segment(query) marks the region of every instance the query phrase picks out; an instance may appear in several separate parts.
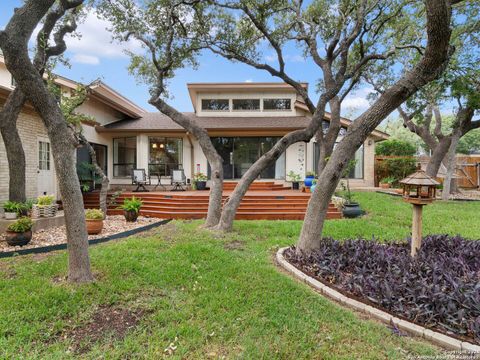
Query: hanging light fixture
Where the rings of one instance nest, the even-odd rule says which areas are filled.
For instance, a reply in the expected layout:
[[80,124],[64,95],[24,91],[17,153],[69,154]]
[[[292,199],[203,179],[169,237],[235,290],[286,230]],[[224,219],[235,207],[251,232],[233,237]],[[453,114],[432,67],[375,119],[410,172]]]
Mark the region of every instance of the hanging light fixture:
[[163,149],[164,148],[164,144],[162,143],[160,143],[160,148]]
[[157,143],[152,143],[152,148],[155,149],[157,148]]

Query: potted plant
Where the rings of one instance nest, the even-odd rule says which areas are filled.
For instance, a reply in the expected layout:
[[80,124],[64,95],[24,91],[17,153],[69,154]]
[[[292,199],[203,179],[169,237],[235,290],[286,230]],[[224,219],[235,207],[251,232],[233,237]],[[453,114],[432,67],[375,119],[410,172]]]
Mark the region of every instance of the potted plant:
[[287,176],[292,183],[292,190],[299,190],[299,185],[301,178],[302,177],[298,174],[292,171],[290,171],[287,175]]
[[85,215],[87,230],[88,235],[93,235],[98,234],[102,231],[103,227],[104,213],[99,209],[89,209],[85,210]]
[[57,204],[53,203],[55,199],[53,195],[44,195],[37,198],[37,203],[32,205],[32,217],[36,218],[41,217],[52,217],[56,215],[57,209]]
[[394,182],[395,184],[396,179],[393,177],[391,175],[380,180],[379,185],[382,188],[387,189],[391,187]]
[[312,182],[312,185],[310,187],[310,192],[313,193],[317,185],[317,181],[315,178]]
[[31,214],[32,208],[36,201],[32,199],[30,199],[23,203],[20,203],[19,206],[18,215],[22,217],[29,217]]
[[20,211],[21,203],[16,202],[12,201],[6,201],[3,205],[5,219],[10,220],[14,220],[16,219],[19,212]]
[[355,202],[352,194],[350,188],[349,179],[349,175],[351,171],[356,165],[356,160],[351,160],[348,164],[343,174],[345,181],[340,182],[343,188],[345,196],[345,200],[342,211],[344,217],[349,218],[355,218],[363,215],[364,211],[360,207],[359,203]]
[[307,172],[304,181],[305,187],[311,187],[312,184],[315,177],[315,173],[313,172]]
[[195,188],[198,190],[204,190],[206,189],[207,179],[208,179],[206,175],[200,172],[199,172],[195,174],[194,173],[194,178]]
[[32,237],[32,232],[33,222],[30,218],[26,217],[22,217],[16,221],[8,226],[6,233],[6,242],[11,246],[22,246],[27,245],[30,241]]
[[138,219],[140,209],[143,203],[142,200],[135,197],[130,198],[132,199],[125,198],[124,200],[124,204],[119,207],[124,210],[124,215],[127,222],[134,222]]

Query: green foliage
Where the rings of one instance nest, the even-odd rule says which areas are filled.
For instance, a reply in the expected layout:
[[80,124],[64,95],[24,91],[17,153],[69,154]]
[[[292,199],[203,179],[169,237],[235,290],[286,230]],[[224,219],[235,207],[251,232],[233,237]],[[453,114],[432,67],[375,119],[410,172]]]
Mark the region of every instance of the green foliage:
[[53,204],[54,200],[54,196],[52,195],[46,195],[42,196],[39,196],[37,199],[37,204],[40,206],[48,206]]
[[[402,359],[408,356],[442,357],[442,350],[419,337],[399,336],[381,323],[367,319],[352,311],[315,293],[306,284],[296,281],[278,269],[272,260],[272,254],[276,249],[294,244],[301,230],[302,221],[246,221],[235,221],[234,231],[221,236],[201,227],[202,221],[176,221],[139,235],[89,248],[97,278],[95,283],[74,287],[53,281],[65,277],[68,258],[67,251],[54,252],[38,261],[32,261],[32,256],[20,256],[2,260],[2,270],[14,276],[1,276],[0,308],[1,330],[8,335],[0,349],[0,358],[32,359],[100,358],[106,354],[112,359],[138,358],[139,352],[146,359],[162,358],[166,347],[178,337],[172,359],[205,359],[207,354],[215,353],[228,359],[244,358],[253,359]],[[325,222],[325,236],[340,240],[360,237],[384,242],[408,240],[411,221],[411,206],[399,198],[374,193],[360,192],[355,194],[369,215],[361,218],[334,220]],[[442,202],[438,201],[424,208],[424,234],[460,234],[465,237],[478,239],[480,222],[471,222],[471,214],[480,213],[480,202]],[[141,321],[127,332],[121,341],[107,332],[96,336],[94,340],[81,339],[81,353],[73,350],[78,343],[70,337],[58,336],[54,341],[39,341],[53,332],[63,335],[72,329],[79,329],[98,318],[99,311],[118,310],[142,311]]]
[[395,139],[390,139],[381,142],[377,144],[375,149],[376,155],[391,156],[411,156],[415,155],[416,151],[416,147],[409,142]]
[[143,203],[141,199],[139,199],[133,196],[131,199],[125,198],[124,200],[124,204],[119,207],[125,211],[134,211],[137,213],[139,212],[141,207]]
[[85,219],[90,220],[103,220],[104,218],[104,213],[99,209],[89,209],[85,210]]
[[301,177],[300,174],[296,173],[292,170],[287,175],[288,179],[292,182],[297,182],[301,181]]
[[33,220],[28,217],[22,217],[13,223],[8,226],[8,230],[17,233],[21,233],[26,232],[31,230],[33,226]]
[[480,129],[476,129],[471,131],[465,135],[461,138],[457,147],[457,153],[466,154],[476,154],[480,153]]
[[316,173],[312,171],[307,171],[306,174],[307,178],[308,176],[312,177],[316,176]]
[[193,178],[195,182],[200,181],[207,181],[208,179],[208,178],[204,173],[198,172],[200,173],[195,173]]
[[22,205],[22,203],[11,201],[7,200],[3,205],[3,208],[5,212],[14,213],[19,213],[21,209]]
[[380,183],[388,184],[392,184],[396,182],[399,179],[396,179],[396,178],[392,176],[387,176],[389,177],[382,178],[380,181]]
[[395,179],[390,184],[395,184],[399,181],[403,179],[408,175],[416,171],[416,162],[415,158],[391,158],[380,162],[376,162],[375,169],[377,178],[381,179],[390,178]]

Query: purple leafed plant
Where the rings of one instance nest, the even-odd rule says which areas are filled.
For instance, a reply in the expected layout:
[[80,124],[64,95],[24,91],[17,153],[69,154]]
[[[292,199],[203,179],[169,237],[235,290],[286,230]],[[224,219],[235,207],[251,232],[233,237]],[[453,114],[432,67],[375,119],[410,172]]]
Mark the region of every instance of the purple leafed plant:
[[381,308],[404,317],[414,322],[472,339],[480,344],[480,241],[470,241],[458,236],[452,237],[445,235],[434,235],[424,238],[422,246],[415,259],[411,259],[409,245],[397,243],[388,245],[366,240],[348,240],[340,242],[332,239],[322,239],[319,250],[308,256],[298,256],[293,247],[284,254],[288,261],[304,271],[357,297],[368,301]]

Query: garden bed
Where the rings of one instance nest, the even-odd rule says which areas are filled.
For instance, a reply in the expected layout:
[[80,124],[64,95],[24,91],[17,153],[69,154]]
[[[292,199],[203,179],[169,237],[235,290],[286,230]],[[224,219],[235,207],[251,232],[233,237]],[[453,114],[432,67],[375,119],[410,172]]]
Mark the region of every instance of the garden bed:
[[[16,246],[10,246],[6,243],[4,234],[0,234],[0,253],[4,253],[16,251],[47,247],[57,245],[66,244],[67,240],[65,226],[60,226],[58,227],[52,227],[48,229],[44,229],[34,232],[32,239],[28,245],[22,247]],[[96,235],[89,235],[87,239],[93,240],[111,237],[117,234],[130,231],[161,222],[164,221],[161,219],[144,217],[140,216],[136,222],[126,222],[123,215],[118,215],[116,216],[107,216],[106,220],[104,220],[104,226],[102,232]]]
[[439,235],[426,237],[415,261],[409,257],[409,244],[396,244],[384,245],[373,241],[359,240],[349,240],[341,242],[330,239],[322,240],[320,249],[310,256],[296,256],[294,247],[285,251],[285,258],[293,265],[305,273],[334,288],[348,296],[415,323],[480,345],[480,255],[480,242],[466,240],[460,237],[451,237]]

